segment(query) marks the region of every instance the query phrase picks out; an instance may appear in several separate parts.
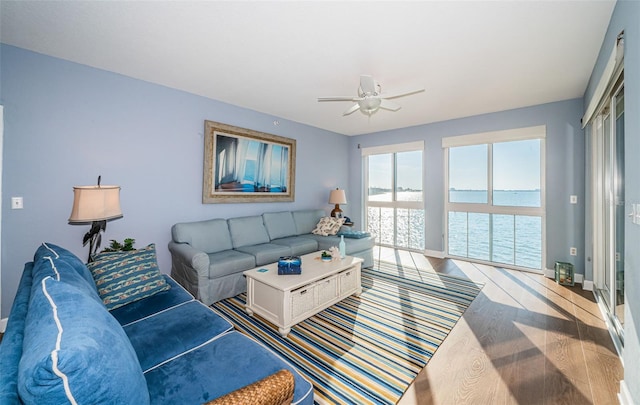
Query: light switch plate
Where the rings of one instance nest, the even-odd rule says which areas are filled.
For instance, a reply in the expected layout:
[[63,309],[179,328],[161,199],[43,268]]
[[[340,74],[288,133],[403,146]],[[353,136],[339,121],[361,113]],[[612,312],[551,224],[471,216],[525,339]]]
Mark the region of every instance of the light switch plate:
[[11,200],[11,209],[23,209],[23,198],[21,197],[12,197]]

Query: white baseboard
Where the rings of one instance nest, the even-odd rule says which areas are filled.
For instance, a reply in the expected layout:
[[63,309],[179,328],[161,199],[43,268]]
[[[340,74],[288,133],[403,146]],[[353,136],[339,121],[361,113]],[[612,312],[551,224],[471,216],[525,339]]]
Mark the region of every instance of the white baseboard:
[[621,405],[633,405],[634,403],[631,397],[631,395],[627,386],[625,380],[621,380],[620,383],[620,393],[618,394],[618,398]]
[[[574,277],[575,283],[582,284],[582,288],[583,290],[592,291],[594,286],[593,281],[587,280],[584,279],[584,275],[582,274],[575,274]],[[544,269],[544,273],[543,271],[544,276],[553,279],[555,279],[555,270],[553,269]]]
[[424,250],[423,253],[423,254],[427,256],[441,259],[445,258],[445,255],[443,251],[428,250]]
[[5,332],[8,320],[8,318],[2,318],[4,319],[0,319],[0,333],[4,333]]

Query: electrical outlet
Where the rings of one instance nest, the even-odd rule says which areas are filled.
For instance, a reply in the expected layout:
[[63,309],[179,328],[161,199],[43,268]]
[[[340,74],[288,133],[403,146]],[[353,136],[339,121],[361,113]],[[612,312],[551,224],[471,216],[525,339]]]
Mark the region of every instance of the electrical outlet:
[[577,204],[577,199],[578,201],[577,195],[571,195],[570,198],[570,203],[573,204]]
[[577,256],[577,248],[573,247],[571,247],[570,250],[570,255],[573,256]]

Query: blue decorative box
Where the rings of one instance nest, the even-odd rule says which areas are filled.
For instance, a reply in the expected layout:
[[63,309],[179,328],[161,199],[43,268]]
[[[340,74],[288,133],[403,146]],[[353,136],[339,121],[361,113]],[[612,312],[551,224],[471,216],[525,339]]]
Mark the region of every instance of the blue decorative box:
[[278,274],[280,275],[297,274],[301,274],[301,258],[298,256],[287,256],[285,257],[280,257],[278,263]]

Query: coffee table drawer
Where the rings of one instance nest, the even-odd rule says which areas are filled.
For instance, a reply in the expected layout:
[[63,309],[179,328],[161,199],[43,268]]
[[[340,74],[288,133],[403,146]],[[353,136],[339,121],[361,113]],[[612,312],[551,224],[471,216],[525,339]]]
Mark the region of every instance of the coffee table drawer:
[[301,315],[302,315],[311,311],[315,308],[315,299],[314,294],[316,289],[316,285],[315,284],[307,286],[298,289],[291,292],[291,317],[294,319]]
[[316,304],[319,306],[334,300],[338,297],[338,275],[330,277],[320,280],[316,283],[318,303]]
[[339,280],[340,292],[340,296],[352,294],[357,287],[359,281],[358,272],[356,268],[350,268],[338,274]]

